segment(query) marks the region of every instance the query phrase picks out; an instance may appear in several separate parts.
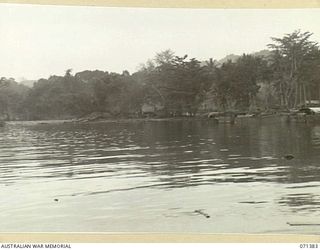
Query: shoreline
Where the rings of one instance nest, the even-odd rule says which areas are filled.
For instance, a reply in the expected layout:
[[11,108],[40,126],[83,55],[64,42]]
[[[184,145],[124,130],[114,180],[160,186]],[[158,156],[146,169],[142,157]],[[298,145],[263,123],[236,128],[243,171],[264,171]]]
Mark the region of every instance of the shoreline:
[[[92,120],[67,119],[37,120],[5,121],[10,124],[19,123],[24,123],[40,124],[38,125],[45,124],[80,124],[103,123],[107,123],[130,122],[149,122],[172,121],[203,121],[214,122],[215,118],[204,116],[194,116],[190,117],[163,117],[155,118],[157,117],[149,118],[107,118]],[[240,116],[235,119],[238,120],[254,120],[266,118],[274,118],[284,116],[280,114],[272,114],[274,115],[262,116]]]
[[6,121],[3,123],[8,124],[13,124],[26,123],[35,125],[56,124],[86,124],[107,123],[146,122],[152,122],[175,121],[185,121],[192,122],[196,121],[203,122],[210,122],[220,124],[231,124],[244,121],[257,121],[262,120],[279,118],[288,123],[292,122],[297,123],[313,123],[320,124],[320,115],[312,115],[308,114],[302,115],[298,115],[294,113],[278,112],[280,113],[266,114],[254,114],[239,115],[233,116],[228,114],[224,115],[210,116],[204,115],[194,116],[160,117],[146,117],[130,118],[126,117],[116,118],[111,117],[107,118],[85,119],[84,118],[78,119],[59,119],[37,120],[28,120]]

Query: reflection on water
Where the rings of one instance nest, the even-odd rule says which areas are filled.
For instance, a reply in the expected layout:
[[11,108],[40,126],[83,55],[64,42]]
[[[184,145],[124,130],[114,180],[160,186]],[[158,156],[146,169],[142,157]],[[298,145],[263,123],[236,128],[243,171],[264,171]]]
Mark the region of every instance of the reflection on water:
[[[252,120],[232,125],[224,124],[215,125],[208,121],[181,120],[165,121],[124,121],[88,124],[54,123],[43,124],[37,123],[13,123],[0,130],[0,170],[1,200],[0,231],[180,231],[238,233],[251,232],[255,233],[282,232],[317,233],[320,227],[316,225],[297,227],[291,226],[287,223],[304,223],[317,220],[320,213],[320,168],[320,126],[301,124],[286,124],[276,120]],[[287,160],[283,157],[289,154],[295,157],[291,160]]]

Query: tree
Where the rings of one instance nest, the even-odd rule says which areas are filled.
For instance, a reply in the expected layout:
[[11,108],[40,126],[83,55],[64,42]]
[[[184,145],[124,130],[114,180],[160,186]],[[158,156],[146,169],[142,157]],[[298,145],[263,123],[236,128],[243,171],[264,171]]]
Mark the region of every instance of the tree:
[[27,114],[27,119],[62,119],[78,117],[91,112],[93,109],[91,89],[87,87],[87,83],[83,82],[80,78],[71,75],[71,71],[68,70],[64,76],[51,76],[47,79],[41,79],[37,81],[29,92],[24,103],[24,109]]
[[157,53],[153,61],[155,62],[157,66],[159,66],[165,64],[171,64],[173,62],[175,55],[175,54],[172,50],[168,49],[167,50]]
[[296,107],[300,104],[305,104],[306,100],[306,90],[307,84],[303,80],[305,77],[305,73],[303,70],[306,66],[312,64],[313,59],[311,55],[313,51],[318,50],[318,43],[309,40],[313,33],[307,32],[302,32],[298,30],[290,34],[286,34],[283,38],[271,38],[274,43],[267,45],[273,52],[273,57],[274,81],[280,93],[280,103],[287,108]]
[[260,87],[258,84],[262,80],[264,76],[262,68],[265,64],[262,58],[244,54],[234,62],[230,60],[222,64],[221,67],[216,66],[212,70],[212,85],[209,91],[214,100],[216,100],[216,105],[223,110],[246,110],[250,108],[254,108],[256,105],[256,96]]
[[169,50],[157,54],[150,67],[143,67],[141,71],[145,74],[146,96],[147,102],[151,102],[156,106],[162,105],[165,115],[172,115],[179,116],[183,114],[193,115],[197,110],[203,98],[202,91],[205,85],[205,75],[199,62],[194,58],[188,59],[187,55],[181,57],[177,56],[172,56],[175,54]]
[[300,81],[304,83],[305,87],[305,98],[309,104],[311,104],[311,100],[318,100],[320,103],[320,50],[318,49],[314,49],[309,55],[308,61],[302,65],[301,72],[302,70],[303,74],[301,74]]
[[13,78],[8,78],[2,77],[0,80],[0,115],[1,119],[5,119],[9,120],[14,119],[19,119],[22,117],[23,113],[22,106],[23,108],[23,102],[29,90],[29,88],[23,85],[18,84]]
[[71,77],[72,75],[71,76],[72,69],[67,69],[65,72],[65,77]]

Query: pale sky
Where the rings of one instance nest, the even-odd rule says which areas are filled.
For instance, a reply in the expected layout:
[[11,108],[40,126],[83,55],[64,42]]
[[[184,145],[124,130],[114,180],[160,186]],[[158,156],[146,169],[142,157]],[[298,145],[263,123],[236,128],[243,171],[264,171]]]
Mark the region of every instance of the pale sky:
[[270,37],[280,37],[297,29],[313,32],[312,40],[320,42],[320,9],[282,10],[267,10],[179,9],[110,8],[104,7],[39,6],[32,5],[0,4],[0,76],[8,77],[33,79],[46,78],[52,75],[63,75],[66,69],[72,68],[74,72],[99,69],[105,71],[121,73],[123,70],[136,71],[140,63],[144,63],[158,52],[168,49],[172,50],[178,55],[182,56],[186,54],[199,60],[220,59],[229,54],[236,54],[249,53],[265,49],[267,44],[271,42]]

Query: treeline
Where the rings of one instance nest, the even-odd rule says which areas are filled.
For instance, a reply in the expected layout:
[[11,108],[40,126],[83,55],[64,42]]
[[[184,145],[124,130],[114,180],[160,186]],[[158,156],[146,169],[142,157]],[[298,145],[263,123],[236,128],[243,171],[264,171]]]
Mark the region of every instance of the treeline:
[[120,74],[101,71],[85,71],[72,74],[72,70],[67,70],[64,76],[52,76],[47,79],[39,79],[31,89],[20,85],[13,79],[1,78],[0,87],[0,113],[7,119],[26,119],[30,120],[45,119],[65,119],[82,117],[95,112],[111,117],[139,117],[147,115],[154,115],[165,117],[203,114],[212,111],[228,111],[251,112],[290,109],[313,104],[320,100],[320,53],[318,43],[311,40],[312,33],[308,32],[295,31],[280,38],[271,38],[271,44],[267,45],[268,49],[264,53],[244,54],[236,59],[221,63],[211,59],[205,62],[201,62],[194,58],[190,58],[186,55],[182,56],[177,56],[170,50],[159,53],[154,58],[143,64],[139,70],[132,74],[125,70]]

